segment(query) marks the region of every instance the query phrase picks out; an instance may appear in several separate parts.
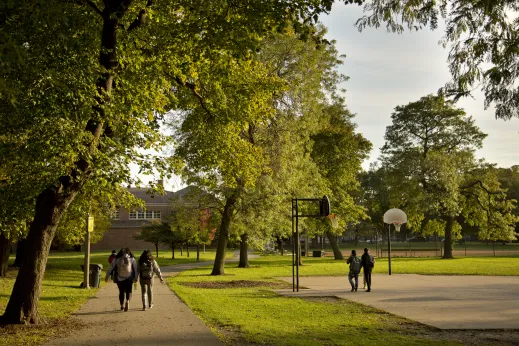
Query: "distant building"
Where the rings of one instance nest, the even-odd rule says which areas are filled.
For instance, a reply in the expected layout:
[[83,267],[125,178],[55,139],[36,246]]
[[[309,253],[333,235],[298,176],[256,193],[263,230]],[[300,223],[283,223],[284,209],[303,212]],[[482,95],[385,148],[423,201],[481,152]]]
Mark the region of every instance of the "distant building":
[[[129,188],[129,191],[136,197],[143,200],[146,206],[145,211],[139,208],[128,210],[121,208],[115,212],[110,229],[104,235],[102,240],[95,244],[90,245],[92,250],[117,250],[123,247],[129,247],[131,250],[154,249],[154,244],[140,240],[136,240],[135,236],[140,234],[141,226],[145,223],[151,221],[158,221],[166,219],[172,212],[172,198],[182,197],[192,190],[192,187],[187,187],[176,192],[166,191],[164,195],[150,195],[147,188]],[[167,249],[167,246],[162,247]]]

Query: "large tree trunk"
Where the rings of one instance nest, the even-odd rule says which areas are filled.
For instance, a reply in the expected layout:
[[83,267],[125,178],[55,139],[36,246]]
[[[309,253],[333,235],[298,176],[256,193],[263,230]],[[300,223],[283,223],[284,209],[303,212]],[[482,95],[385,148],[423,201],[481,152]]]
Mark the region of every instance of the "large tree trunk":
[[224,275],[225,258],[225,254],[229,236],[229,231],[230,225],[233,215],[238,196],[238,191],[235,190],[231,196],[227,198],[223,213],[219,231],[218,239],[217,248],[213,270],[211,275]]
[[59,188],[50,187],[45,190],[38,196],[36,204],[34,220],[31,224],[28,235],[26,239],[26,255],[18,273],[9,301],[4,314],[1,318],[1,323],[8,324],[38,323],[39,318],[38,305],[44,273],[51,244],[58,224],[64,212],[76,196],[82,185],[78,183],[70,185],[67,192],[62,192],[62,186]]
[[6,277],[7,273],[10,250],[11,240],[7,238],[4,234],[0,234],[0,277]]
[[453,258],[452,245],[452,232],[454,220],[454,217],[450,216],[449,216],[445,218],[446,222],[445,229],[444,250],[444,253],[443,258],[446,259],[451,259]]
[[281,256],[284,256],[284,242],[282,238],[280,237],[279,236],[277,240],[278,242],[278,248],[280,252]]
[[241,235],[240,248],[240,256],[238,268],[249,268],[248,255],[248,235],[249,234],[245,233]]
[[[26,239],[22,239],[17,242],[16,255],[15,261],[13,265],[13,266],[17,267],[21,267],[22,261],[23,263],[23,258],[25,253],[25,249]],[[30,224],[29,227],[30,229]]]
[[335,260],[342,260],[344,259],[341,251],[337,243],[336,235],[329,231],[328,232],[327,230],[326,235],[329,241],[333,251]]

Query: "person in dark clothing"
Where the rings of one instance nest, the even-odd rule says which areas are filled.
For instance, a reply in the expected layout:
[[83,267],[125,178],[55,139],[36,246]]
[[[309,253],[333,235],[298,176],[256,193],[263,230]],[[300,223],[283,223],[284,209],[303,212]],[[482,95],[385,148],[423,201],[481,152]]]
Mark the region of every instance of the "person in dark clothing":
[[[104,280],[107,282],[114,271],[117,273],[114,276],[114,281],[117,285],[119,290],[119,301],[121,306],[121,310],[128,311],[132,293],[132,284],[138,281],[139,274],[136,260],[128,247],[120,250],[116,257],[112,262]],[[126,303],[124,302],[126,297]]]
[[369,248],[365,248],[364,253],[361,258],[361,265],[363,268],[364,274],[366,281],[367,287],[367,291],[365,292],[371,292],[371,277],[372,269],[374,268],[375,258],[368,253],[370,252]]
[[357,291],[358,287],[358,276],[360,272],[361,266],[360,260],[357,256],[356,254],[356,250],[352,250],[350,256],[347,260],[347,264],[351,265],[349,266],[350,270],[348,276],[348,278],[352,288],[351,291]]
[[115,259],[117,255],[116,250],[112,250],[112,252],[108,259],[108,262],[111,264],[114,259]]

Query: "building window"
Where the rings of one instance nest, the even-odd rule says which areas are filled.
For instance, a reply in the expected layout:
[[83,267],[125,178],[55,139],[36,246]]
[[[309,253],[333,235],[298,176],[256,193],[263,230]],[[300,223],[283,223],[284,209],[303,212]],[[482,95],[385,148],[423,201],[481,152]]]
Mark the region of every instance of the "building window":
[[159,211],[131,211],[129,215],[129,219],[134,220],[140,220],[149,219],[147,220],[154,219],[161,219],[161,212]]
[[112,217],[113,220],[119,220],[120,218],[120,214],[119,210],[117,210],[113,212]]

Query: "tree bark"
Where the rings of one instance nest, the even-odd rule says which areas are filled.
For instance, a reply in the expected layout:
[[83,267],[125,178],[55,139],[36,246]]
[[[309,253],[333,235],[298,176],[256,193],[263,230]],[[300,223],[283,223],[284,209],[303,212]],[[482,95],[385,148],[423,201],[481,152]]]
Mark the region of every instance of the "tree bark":
[[444,249],[444,253],[443,258],[446,259],[453,259],[452,242],[452,232],[454,220],[454,217],[450,216],[448,216],[444,219],[446,220],[445,230]]
[[173,243],[171,244],[172,254],[172,259],[175,259],[175,244]]
[[23,261],[23,259],[25,252],[25,248],[26,240],[24,239],[17,241],[16,257],[13,266],[18,267],[20,267]]
[[201,244],[197,243],[197,261],[200,261],[200,245]]
[[153,244],[155,245],[156,253],[156,258],[160,257],[159,256],[159,249],[158,245],[159,247],[158,243]]
[[189,244],[186,243],[186,250],[187,256],[189,259],[190,255],[189,248]]
[[1,324],[15,324],[38,323],[39,318],[38,305],[44,273],[51,244],[59,222],[64,212],[76,196],[82,185],[76,182],[68,187],[67,191],[63,191],[63,184],[58,188],[50,187],[43,191],[37,198],[34,220],[31,224],[26,241],[26,255],[18,273],[6,310],[0,320]]
[[9,259],[10,251],[11,240],[7,238],[4,234],[0,234],[0,277],[6,277],[8,268],[8,263]]
[[328,232],[327,230],[326,235],[330,243],[331,247],[333,251],[335,260],[343,260],[344,258],[340,249],[337,242],[336,235],[329,231]]
[[241,235],[240,248],[240,258],[238,266],[240,268],[249,268],[248,255],[248,235],[249,234],[245,233]]
[[238,197],[238,192],[236,189],[231,196],[227,198],[223,213],[221,222],[219,232],[216,255],[213,270],[211,275],[224,275],[225,258],[225,254],[229,236],[229,231],[230,225],[233,215]]
[[284,256],[284,243],[283,238],[279,237],[278,240],[278,246],[281,256]]

